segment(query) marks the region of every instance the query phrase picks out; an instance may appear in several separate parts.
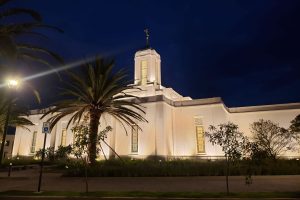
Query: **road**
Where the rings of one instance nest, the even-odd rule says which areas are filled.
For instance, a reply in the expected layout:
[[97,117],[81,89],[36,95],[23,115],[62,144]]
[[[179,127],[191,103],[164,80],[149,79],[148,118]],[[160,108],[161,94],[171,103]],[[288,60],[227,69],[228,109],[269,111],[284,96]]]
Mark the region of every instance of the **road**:
[[[226,192],[225,181],[225,177],[215,176],[202,176],[200,177],[97,177],[89,178],[89,191],[137,191],[160,192]],[[296,175],[294,176],[257,176],[253,177],[253,184],[249,186],[245,184],[244,177],[240,176],[229,177],[229,186],[231,192],[287,192],[300,191],[300,175]],[[38,169],[29,169],[31,170],[13,171],[9,179],[6,172],[0,172],[0,191],[16,190],[29,191],[36,191],[38,183]],[[65,191],[84,192],[85,185],[84,178],[72,177],[61,177],[61,173],[44,173],[42,185],[42,191]]]

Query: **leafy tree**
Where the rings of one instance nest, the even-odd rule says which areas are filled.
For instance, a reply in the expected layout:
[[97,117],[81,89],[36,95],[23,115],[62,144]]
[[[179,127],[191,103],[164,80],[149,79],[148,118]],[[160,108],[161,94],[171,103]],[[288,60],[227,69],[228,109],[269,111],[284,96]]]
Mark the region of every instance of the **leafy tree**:
[[[88,123],[87,124],[85,119],[82,123],[78,124],[72,128],[72,131],[74,135],[75,139],[72,148],[72,153],[76,158],[81,160],[84,165],[85,173],[85,177],[86,193],[88,193],[88,177],[89,159],[88,159],[90,151],[89,150],[90,143],[92,142],[89,137],[90,133],[90,127]],[[96,146],[96,152],[99,153],[102,149],[100,142],[100,141],[105,139],[108,132],[112,130],[110,126],[109,126],[104,129],[104,130],[97,134],[97,138],[96,139],[98,144],[100,144]]]
[[[44,155],[45,153],[45,158],[49,160],[50,161],[54,161],[55,159],[55,152],[54,147],[47,147],[49,148],[45,148]],[[35,157],[39,158],[42,158],[43,150],[44,149],[39,149],[37,152],[36,150]]]
[[298,146],[300,143],[300,113],[299,115],[295,117],[296,118],[292,120],[289,129],[293,138],[297,141],[298,141]]
[[265,120],[261,119],[260,120],[251,124],[251,131],[253,134],[253,140],[258,146],[258,151],[263,152],[270,158],[275,159],[276,159],[278,155],[279,155],[287,150],[291,150],[293,149],[292,140],[292,136],[288,130],[279,126],[279,125],[269,120]]
[[226,184],[227,194],[229,194],[229,186],[228,179],[230,167],[230,165],[235,163],[241,159],[244,154],[248,151],[249,146],[249,142],[247,138],[243,134],[243,133],[238,130],[238,126],[237,125],[230,122],[227,123],[218,125],[218,127],[212,126],[212,125],[208,127],[209,132],[206,132],[206,136],[209,137],[209,141],[214,145],[218,145],[221,146],[223,151],[225,155],[226,165]]
[[147,121],[143,116],[144,112],[142,108],[136,100],[136,97],[125,93],[126,90],[135,88],[127,81],[127,76],[123,69],[113,74],[112,69],[115,63],[111,60],[106,60],[102,58],[96,58],[95,61],[89,62],[84,65],[80,73],[70,72],[67,73],[70,79],[63,90],[62,96],[65,97],[64,100],[58,102],[47,112],[42,117],[42,118],[48,115],[52,115],[49,119],[52,128],[60,119],[66,116],[71,116],[69,121],[67,127],[72,123],[75,124],[80,122],[84,115],[88,114],[89,118],[89,140],[91,141],[89,144],[89,159],[92,165],[95,161],[97,152],[97,137],[101,116],[105,113],[110,115],[120,122],[123,127],[126,125],[130,126],[138,121]]
[[70,145],[64,146],[61,145],[57,147],[59,148],[55,151],[55,158],[58,159],[67,159],[68,157],[72,152],[72,146]]

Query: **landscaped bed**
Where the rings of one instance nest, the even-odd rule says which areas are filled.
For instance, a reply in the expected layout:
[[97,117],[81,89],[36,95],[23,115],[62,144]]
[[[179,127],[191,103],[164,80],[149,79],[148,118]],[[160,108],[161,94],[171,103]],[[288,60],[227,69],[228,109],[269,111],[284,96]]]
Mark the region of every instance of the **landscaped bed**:
[[[212,161],[204,160],[199,161],[191,160],[175,160],[171,161],[157,160],[109,160],[97,162],[95,166],[88,167],[88,176],[101,177],[130,177],[169,176],[224,176],[226,167],[223,160]],[[296,175],[300,174],[300,161],[295,159],[293,160],[265,160],[255,163],[249,163],[249,161],[242,161],[230,167],[230,175],[244,175],[249,174],[249,169],[253,175]],[[83,163],[75,161],[68,161],[70,162],[60,164],[60,168],[66,167],[63,173],[64,176],[84,176],[84,171],[85,169]]]

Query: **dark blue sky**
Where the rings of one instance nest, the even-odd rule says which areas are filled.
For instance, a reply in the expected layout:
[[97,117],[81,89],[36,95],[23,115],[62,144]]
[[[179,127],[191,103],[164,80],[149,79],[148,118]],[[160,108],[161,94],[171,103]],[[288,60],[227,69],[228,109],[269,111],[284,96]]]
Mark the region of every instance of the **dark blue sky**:
[[[48,32],[51,40],[48,46],[62,55],[67,62],[81,59],[93,55],[102,54],[114,57],[117,62],[117,67],[126,67],[133,77],[133,61],[134,53],[145,44],[144,28],[148,27],[151,33],[150,40],[151,45],[161,55],[162,63],[162,82],[164,86],[171,87],[182,95],[197,98],[222,97],[227,106],[239,106],[296,102],[300,102],[300,1],[264,0],[235,1],[231,0],[192,0],[171,1],[163,0],[112,0],[108,1],[96,0],[29,0],[25,1],[15,0],[9,6],[26,7],[35,9],[43,15],[45,23],[57,26],[65,30],[63,34]],[[55,91],[58,81],[55,75],[33,81],[42,91],[42,96],[46,105],[58,97]]]

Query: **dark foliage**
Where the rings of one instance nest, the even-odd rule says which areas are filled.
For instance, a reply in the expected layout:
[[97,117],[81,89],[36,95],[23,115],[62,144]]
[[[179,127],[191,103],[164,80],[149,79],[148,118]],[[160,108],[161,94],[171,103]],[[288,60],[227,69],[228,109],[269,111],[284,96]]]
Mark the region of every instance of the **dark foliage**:
[[[225,176],[226,172],[224,168],[225,160],[218,160],[214,161],[204,160],[199,161],[189,160],[160,161],[146,160],[127,160],[123,162],[119,160],[109,160],[105,161],[97,162],[95,166],[89,167],[89,176],[100,177],[157,177],[180,176]],[[300,174],[300,160],[264,160],[260,163],[252,166],[252,171],[253,175],[293,175]],[[68,163],[68,169],[65,171],[64,176],[84,176],[84,164],[80,162],[74,162],[72,161]],[[234,176],[246,175],[248,174],[249,160],[243,160],[237,165],[232,166],[230,169],[230,174]]]

